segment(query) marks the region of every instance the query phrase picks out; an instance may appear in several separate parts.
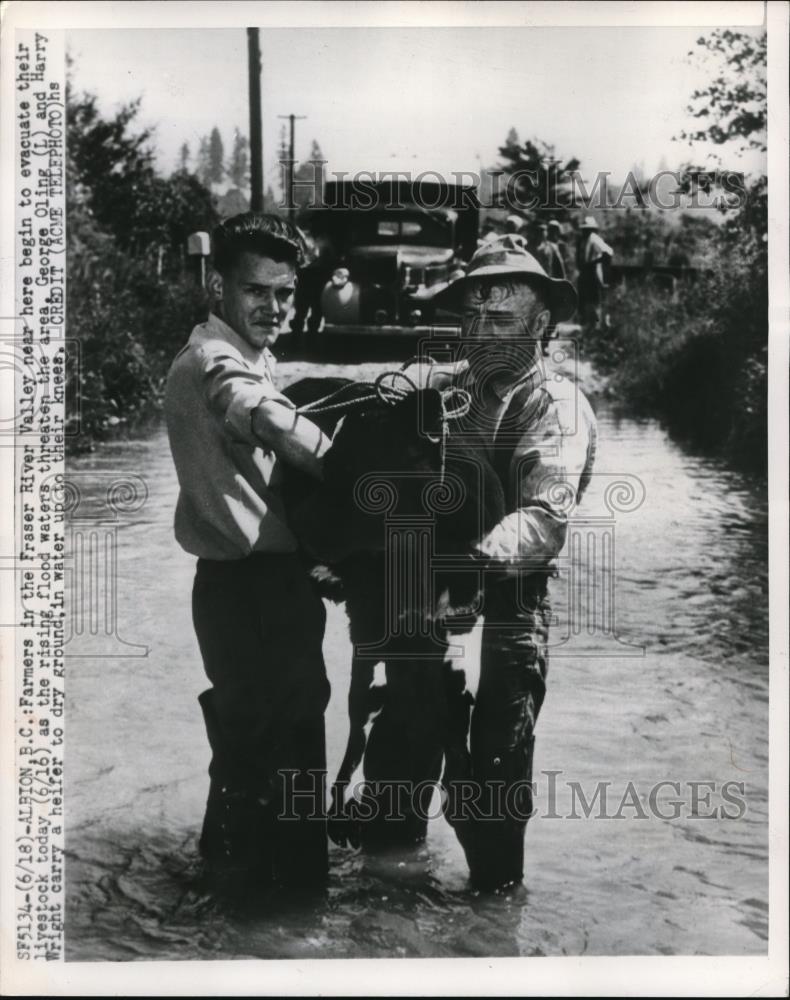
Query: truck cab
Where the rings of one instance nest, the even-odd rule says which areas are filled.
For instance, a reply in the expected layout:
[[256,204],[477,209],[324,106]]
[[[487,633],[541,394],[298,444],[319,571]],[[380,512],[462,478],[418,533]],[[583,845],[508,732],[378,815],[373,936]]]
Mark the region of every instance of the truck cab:
[[321,275],[312,274],[313,301],[310,308],[321,316],[320,329],[314,314],[310,326],[324,336],[340,333],[385,334],[419,334],[437,325],[455,326],[457,321],[434,306],[434,298],[459,274],[477,246],[479,209],[475,188],[458,184],[405,182],[360,181],[354,182],[328,182],[324,187],[323,204],[302,221],[322,250],[321,255],[309,268],[322,267]]

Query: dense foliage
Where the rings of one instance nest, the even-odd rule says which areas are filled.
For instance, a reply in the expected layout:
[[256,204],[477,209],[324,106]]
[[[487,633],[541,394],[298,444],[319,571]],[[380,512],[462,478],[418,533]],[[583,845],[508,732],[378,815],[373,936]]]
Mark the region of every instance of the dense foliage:
[[611,396],[639,412],[660,416],[675,435],[706,449],[722,453],[739,465],[761,473],[766,467],[767,390],[767,251],[759,234],[744,228],[742,214],[715,231],[711,252],[696,276],[678,280],[674,293],[647,275],[640,285],[616,286],[610,290],[607,307],[611,325],[584,331],[582,349],[609,378]]
[[[646,179],[636,167],[622,186],[630,191],[624,208],[617,188],[609,188],[605,207],[593,206],[604,236],[625,279],[613,281],[604,298],[603,323],[582,330],[582,349],[608,377],[609,394],[629,409],[661,417],[673,434],[760,474],[767,468],[767,333],[768,329],[767,186],[763,172],[740,178],[734,199],[732,181],[723,182],[724,168],[740,167],[744,153],[754,158],[766,149],[766,35],[721,29],[699,38],[696,51],[688,54],[708,69],[708,82],[692,93],[687,110],[693,124],[679,135],[695,154],[702,142],[721,154],[685,166],[677,173],[677,190],[682,193],[678,209],[662,210],[648,204]],[[500,169],[517,181],[517,195],[536,204],[525,218],[553,217],[565,222],[566,262],[571,277],[575,277],[574,252],[578,224],[591,207],[566,205],[569,176],[580,167],[576,158],[563,163],[551,148],[537,140],[522,143],[513,129],[500,149]],[[700,209],[694,194],[701,191],[720,208]],[[502,219],[493,219],[493,229],[502,228]]]
[[83,449],[113,434],[136,430],[160,412],[165,378],[171,360],[188,335],[192,325],[205,314],[206,303],[185,255],[185,240],[190,231],[211,229],[217,218],[211,194],[191,173],[181,169],[166,179],[155,172],[150,132],[133,130],[137,104],[126,105],[108,119],[100,113],[95,96],[68,94],[67,175],[68,283],[67,316],[69,336],[80,341],[80,366],[69,387],[70,413],[79,415],[79,435],[70,437],[72,448]]
[[[746,178],[741,205],[726,209],[717,226],[705,233],[701,220],[690,213],[681,219],[688,252],[697,253],[699,269],[694,282],[681,283],[673,296],[647,281],[639,290],[612,288],[607,305],[612,326],[585,331],[586,349],[601,369],[611,373],[611,393],[635,408],[660,415],[673,432],[703,447],[723,453],[740,466],[761,474],[767,467],[767,348],[768,318],[767,185],[765,175]],[[710,86],[693,93],[689,112],[706,126],[682,136],[693,141],[706,140],[722,147],[723,154],[765,149],[765,37],[718,30],[698,43],[705,56],[716,55],[720,62]],[[613,212],[605,237],[616,246],[626,221],[622,213]],[[690,173],[703,168],[688,167]]]

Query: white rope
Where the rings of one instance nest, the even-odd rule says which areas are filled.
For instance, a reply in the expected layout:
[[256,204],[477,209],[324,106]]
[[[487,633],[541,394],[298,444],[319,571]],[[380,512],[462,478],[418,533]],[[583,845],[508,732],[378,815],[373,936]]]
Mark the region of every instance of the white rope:
[[[420,391],[414,381],[402,370],[382,372],[373,383],[350,383],[319,399],[296,408],[297,413],[315,415],[332,411],[378,402],[384,405],[396,405],[412,392]],[[453,385],[439,391],[441,410],[441,443],[440,484],[445,483],[447,442],[449,435],[449,422],[464,417],[471,409],[471,393]],[[368,395],[337,402],[330,402],[353,386],[364,386],[372,390]],[[433,375],[434,359],[428,358],[430,365],[428,386]],[[397,385],[397,380],[405,381],[406,387]],[[410,361],[403,366],[409,367]]]

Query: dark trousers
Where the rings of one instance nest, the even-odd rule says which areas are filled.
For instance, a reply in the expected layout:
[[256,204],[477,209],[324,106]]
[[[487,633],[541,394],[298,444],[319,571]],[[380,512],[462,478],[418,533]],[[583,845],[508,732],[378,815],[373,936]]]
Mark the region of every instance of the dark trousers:
[[193,619],[206,673],[213,687],[200,697],[212,750],[211,787],[201,843],[204,855],[236,851],[242,865],[260,867],[287,881],[312,880],[326,870],[326,826],[323,791],[325,768],[324,712],[330,695],[322,651],[326,611],[297,555],[255,554],[234,561],[199,560],[193,590]]
[[308,326],[309,333],[318,333],[322,318],[321,305],[321,297],[324,287],[331,276],[333,270],[324,266],[309,266],[299,272],[294,301],[294,313],[290,326],[292,332],[301,333],[309,313]]
[[[469,753],[457,745],[447,757],[444,782],[447,793],[445,815],[454,827],[466,854],[472,879],[480,887],[491,888],[523,879],[524,839],[527,821],[533,810],[532,778],[535,724],[545,696],[548,664],[547,648],[550,613],[546,574],[532,574],[504,579],[486,586],[479,686],[472,712]],[[459,699],[452,711],[462,719],[469,710]]]
[[[475,699],[468,691],[462,664],[451,666],[435,656],[421,661],[417,649],[412,660],[387,662],[384,706],[373,724],[365,758],[365,780],[380,791],[375,815],[380,821],[398,792],[400,805],[387,822],[389,836],[417,839],[424,834],[430,790],[414,795],[421,783],[437,782],[444,756],[443,792],[445,817],[453,826],[465,852],[472,880],[478,887],[493,888],[523,879],[525,826],[533,808],[532,775],[535,724],[545,695],[548,662],[546,648],[550,615],[546,575],[534,573],[516,578],[490,580],[485,587],[480,677]],[[435,641],[432,652],[442,653],[441,644]],[[387,835],[379,828],[378,838]]]

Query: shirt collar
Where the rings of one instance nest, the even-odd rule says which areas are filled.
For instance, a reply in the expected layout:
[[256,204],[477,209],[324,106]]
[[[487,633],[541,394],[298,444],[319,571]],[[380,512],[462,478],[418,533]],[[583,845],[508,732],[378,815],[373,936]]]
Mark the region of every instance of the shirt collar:
[[204,327],[212,335],[227,341],[248,361],[253,364],[260,363],[261,357],[265,359],[268,366],[272,367],[274,363],[274,357],[268,347],[258,349],[254,347],[245,340],[214,312],[210,312]]

